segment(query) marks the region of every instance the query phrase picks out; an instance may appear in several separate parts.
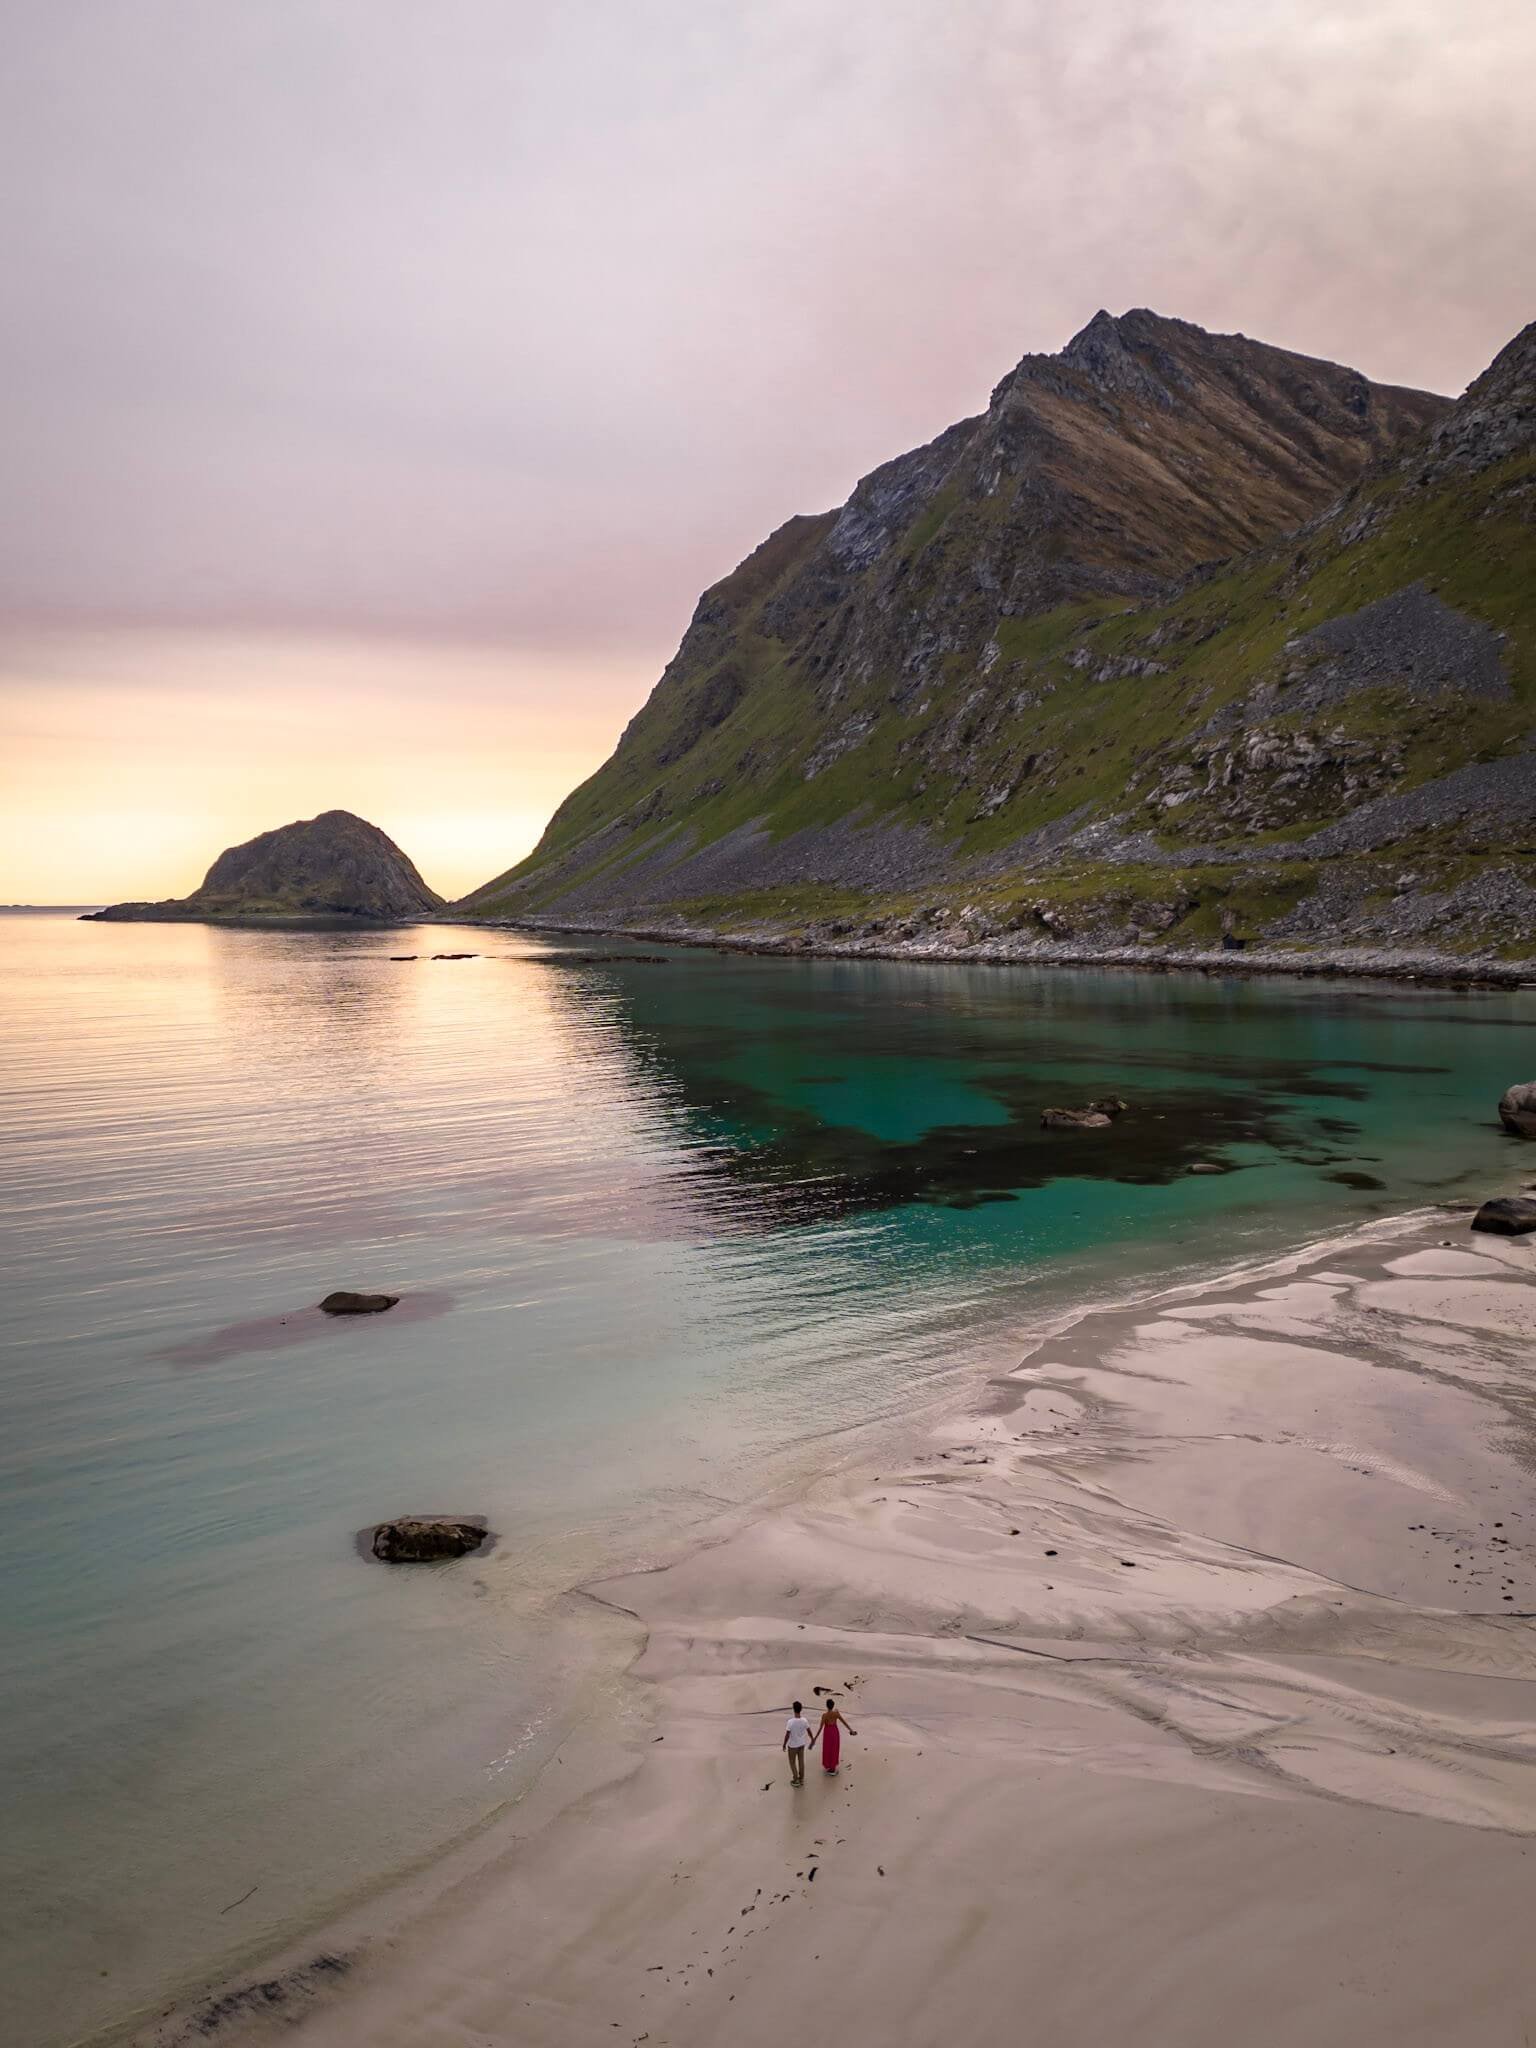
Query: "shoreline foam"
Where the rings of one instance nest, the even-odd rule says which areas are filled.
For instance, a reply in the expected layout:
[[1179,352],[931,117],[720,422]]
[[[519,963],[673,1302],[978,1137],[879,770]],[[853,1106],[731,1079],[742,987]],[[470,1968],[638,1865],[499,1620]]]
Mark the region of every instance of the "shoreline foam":
[[[1468,1236],[1462,1219],[1421,1213],[1062,1322],[898,1460],[882,1449],[882,1477],[857,1460],[767,1510],[741,1513],[673,1563],[587,1589],[642,1639],[630,1675],[649,1717],[624,1739],[601,1727],[570,1741],[509,1817],[408,1887],[351,1914],[260,1983],[180,2010],[139,2038],[159,2043],[295,2032],[317,2048],[415,2048],[421,2041],[755,2043],[797,2038],[982,2043],[1022,2024],[1069,2048],[1136,2035],[1152,2045],[1516,2039],[1525,1991],[1519,1898],[1536,1828],[1536,1511],[1523,1513],[1534,1438],[1528,1346],[1536,1325],[1532,1248]],[[839,1691],[860,1734],[838,1779],[790,1794],[776,1747],[780,1708],[820,1683]]]

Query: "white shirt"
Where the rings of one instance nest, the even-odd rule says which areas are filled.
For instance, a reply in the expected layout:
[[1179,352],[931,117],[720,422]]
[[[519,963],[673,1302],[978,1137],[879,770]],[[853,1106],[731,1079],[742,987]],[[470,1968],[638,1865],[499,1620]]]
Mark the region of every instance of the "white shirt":
[[791,1715],[787,1722],[787,1746],[792,1749],[808,1747],[811,1737],[810,1724],[804,1716]]

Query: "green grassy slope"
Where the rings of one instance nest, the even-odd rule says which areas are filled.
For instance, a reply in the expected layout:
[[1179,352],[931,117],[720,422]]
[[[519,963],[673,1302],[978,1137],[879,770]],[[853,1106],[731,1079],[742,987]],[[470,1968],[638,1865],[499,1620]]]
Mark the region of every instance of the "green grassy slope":
[[[535,854],[469,900],[484,915],[668,909],[714,925],[876,922],[899,933],[915,916],[969,912],[973,929],[1116,930],[1153,944],[1195,943],[1224,929],[1261,937],[1318,892],[1322,873],[1348,874],[1353,903],[1388,895],[1408,858],[1425,890],[1455,890],[1491,860],[1522,877],[1520,831],[1489,836],[1487,812],[1406,817],[1384,845],[1305,849],[1309,837],[1368,806],[1520,752],[1536,720],[1536,461],[1530,401],[1536,329],[1525,330],[1453,412],[1324,384],[1323,401],[1343,395],[1341,430],[1294,461],[1274,450],[1312,432],[1313,390],[1291,417],[1295,358],[1242,358],[1240,391],[1253,391],[1257,360],[1274,383],[1242,418],[1265,449],[1230,451],[1234,400],[1206,356],[1164,353],[1164,322],[1086,399],[1075,367],[1062,398],[1037,368],[1010,415],[1007,403],[867,481],[841,514],[790,522],[703,600],[675,661],[610,762],[561,807]],[[932,858],[919,886],[896,891],[869,878],[849,837],[815,837],[847,820],[917,829]],[[693,855],[754,824],[797,858],[783,874],[767,854],[717,892]],[[1229,530],[1271,529],[1263,545],[1190,574],[1224,493],[1243,507]],[[1124,388],[1150,362],[1171,396],[1165,404]],[[1376,410],[1368,444],[1348,436],[1362,403]],[[1167,492],[1144,482],[1152,462],[1179,475]],[[1310,496],[1310,523],[1282,519]]]

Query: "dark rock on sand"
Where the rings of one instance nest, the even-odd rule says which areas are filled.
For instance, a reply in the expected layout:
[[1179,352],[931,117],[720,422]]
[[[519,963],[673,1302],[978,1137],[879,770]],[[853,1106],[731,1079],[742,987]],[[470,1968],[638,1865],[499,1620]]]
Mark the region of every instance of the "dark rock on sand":
[[374,1557],[387,1562],[426,1562],[461,1557],[478,1549],[489,1540],[489,1531],[483,1518],[421,1518],[401,1518],[378,1525],[372,1532],[371,1550]]
[[1536,1201],[1523,1197],[1492,1198],[1483,1203],[1474,1216],[1470,1227],[1474,1230],[1512,1236],[1536,1231]]
[[1500,1098],[1498,1113],[1504,1129],[1521,1137],[1536,1138],[1536,1081],[1511,1085]]
[[360,1293],[342,1290],[331,1292],[320,1304],[322,1311],[332,1316],[374,1314],[381,1313],[396,1305],[401,1297],[379,1293]]
[[1047,1130],[1077,1130],[1109,1127],[1113,1118],[1098,1107],[1079,1109],[1051,1107],[1044,1110],[1041,1116],[1040,1127]]

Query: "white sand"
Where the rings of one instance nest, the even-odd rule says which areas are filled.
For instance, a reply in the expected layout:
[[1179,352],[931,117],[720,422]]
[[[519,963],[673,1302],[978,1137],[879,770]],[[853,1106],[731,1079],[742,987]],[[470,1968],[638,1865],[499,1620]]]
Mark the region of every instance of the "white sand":
[[[1536,2035],[1536,1982],[1526,1952],[1536,1840],[1536,1511],[1532,1490],[1536,1247],[1469,1236],[1464,1217],[1436,1217],[1234,1281],[1083,1319],[880,1476],[837,1477],[666,1570],[593,1589],[644,1627],[635,1677],[647,1710],[623,1748],[570,1746],[514,1816],[413,1891],[352,1917],[326,1939],[350,1968],[279,1976],[280,1996],[173,2015],[149,2039],[283,2035],[309,2048],[564,2048],[614,2042],[658,2048],[984,2048],[1020,2039],[1061,2048],[1331,2048],[1331,2043],[1520,2048]],[[839,1776],[792,1791],[778,1746],[787,1701],[833,1685],[857,1730]]]

